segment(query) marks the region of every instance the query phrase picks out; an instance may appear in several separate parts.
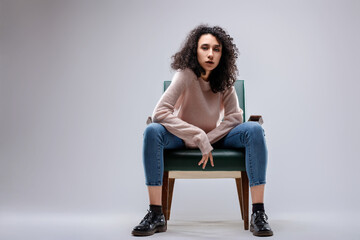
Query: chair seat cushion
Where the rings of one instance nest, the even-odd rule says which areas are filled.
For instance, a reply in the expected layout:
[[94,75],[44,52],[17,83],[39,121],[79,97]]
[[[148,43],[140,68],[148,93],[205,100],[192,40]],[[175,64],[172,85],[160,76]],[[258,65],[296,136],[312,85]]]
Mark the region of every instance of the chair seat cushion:
[[[200,171],[203,169],[197,163],[202,159],[202,155],[199,149],[164,149],[164,171]],[[243,148],[241,149],[213,149],[212,153],[214,161],[214,167],[211,167],[210,162],[210,158],[206,167],[203,171],[246,171],[245,166],[245,149]]]

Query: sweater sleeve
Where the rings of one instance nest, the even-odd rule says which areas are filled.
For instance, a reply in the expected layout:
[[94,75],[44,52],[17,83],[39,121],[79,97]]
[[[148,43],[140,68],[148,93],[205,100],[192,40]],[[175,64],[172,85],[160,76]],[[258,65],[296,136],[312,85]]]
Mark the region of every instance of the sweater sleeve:
[[189,86],[196,76],[189,68],[184,70],[178,70],[175,74],[170,85],[164,93],[157,104],[152,115],[153,122],[162,124],[167,130],[176,136],[184,140],[185,144],[188,146],[197,146],[203,154],[206,154],[213,150],[206,133],[200,128],[186,122],[174,115],[174,107],[177,101],[185,89]]
[[223,100],[224,108],[224,118],[222,122],[215,128],[209,132],[207,134],[209,140],[211,144],[215,143],[216,142],[228,134],[232,128],[243,122],[243,110],[239,107],[237,95],[234,86],[231,87],[224,92]]

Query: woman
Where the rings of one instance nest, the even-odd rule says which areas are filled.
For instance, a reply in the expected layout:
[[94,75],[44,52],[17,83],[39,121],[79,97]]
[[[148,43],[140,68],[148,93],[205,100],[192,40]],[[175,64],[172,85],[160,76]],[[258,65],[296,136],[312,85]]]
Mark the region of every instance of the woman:
[[143,158],[146,181],[148,189],[150,204],[150,209],[142,221],[133,229],[132,234],[136,236],[146,236],[166,231],[167,225],[162,209],[161,202],[163,171],[163,150],[178,148],[199,148],[202,153],[202,158],[197,164],[204,169],[209,161],[212,167],[216,162],[212,155],[213,146],[220,148],[246,148],[246,170],[249,178],[253,208],[250,228],[255,236],[271,236],[273,233],[268,223],[263,204],[267,157],[267,150],[263,130],[259,123],[253,122],[242,123],[243,111],[239,108],[237,96],[233,86],[238,73],[236,62],[238,55],[238,50],[231,37],[219,26],[211,27],[204,25],[200,25],[190,32],[181,50],[173,56],[173,61],[171,66],[176,72],[169,87],[162,96],[156,106],[152,115],[153,123],[149,124],[144,133]]

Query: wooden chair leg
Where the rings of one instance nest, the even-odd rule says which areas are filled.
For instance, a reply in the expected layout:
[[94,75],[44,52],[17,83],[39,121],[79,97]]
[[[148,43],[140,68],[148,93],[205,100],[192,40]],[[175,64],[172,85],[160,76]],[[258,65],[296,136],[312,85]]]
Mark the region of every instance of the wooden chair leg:
[[169,182],[168,171],[164,171],[163,176],[162,196],[162,209],[166,219],[168,219],[169,214],[168,211],[168,207],[169,197],[168,199],[169,193]]
[[175,180],[174,178],[169,178],[169,186],[168,201],[168,216],[167,220],[171,219],[170,218],[171,208],[172,202],[173,192]]
[[242,198],[244,213],[243,211],[244,221],[244,229],[247,230],[249,229],[249,184],[248,177],[246,171],[242,171],[241,174],[241,182],[242,194]]
[[238,196],[240,207],[241,214],[242,220],[244,220],[244,216],[243,211],[244,213],[243,202],[242,193],[241,182],[241,178],[235,178],[237,190]]

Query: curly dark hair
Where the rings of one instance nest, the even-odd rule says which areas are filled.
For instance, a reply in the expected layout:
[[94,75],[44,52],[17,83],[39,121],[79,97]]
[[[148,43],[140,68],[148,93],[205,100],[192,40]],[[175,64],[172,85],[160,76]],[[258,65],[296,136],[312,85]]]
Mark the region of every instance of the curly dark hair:
[[171,68],[175,70],[189,68],[199,77],[203,74],[205,74],[205,70],[202,68],[197,59],[197,51],[199,38],[205,34],[212,34],[222,46],[222,54],[218,65],[211,73],[208,78],[211,89],[214,93],[221,92],[234,85],[238,72],[236,64],[236,59],[238,58],[239,52],[231,37],[219,26],[210,27],[205,24],[201,24],[191,31],[187,37],[180,51],[172,56],[173,61],[171,64]]

